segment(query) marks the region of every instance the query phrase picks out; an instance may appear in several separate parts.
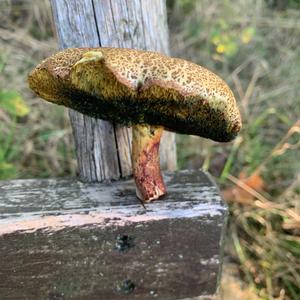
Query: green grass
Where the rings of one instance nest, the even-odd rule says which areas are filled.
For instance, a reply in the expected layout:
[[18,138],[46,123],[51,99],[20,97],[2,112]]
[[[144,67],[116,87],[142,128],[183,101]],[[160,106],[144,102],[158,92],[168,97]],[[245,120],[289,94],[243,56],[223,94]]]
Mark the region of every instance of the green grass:
[[[227,81],[234,91],[241,110],[243,121],[243,129],[238,139],[224,146],[185,137],[178,140],[179,161],[180,167],[188,167],[196,161],[216,176],[230,204],[231,217],[228,234],[227,253],[238,262],[241,273],[248,285],[263,299],[300,299],[300,212],[299,208],[300,196],[300,162],[299,158],[300,140],[300,93],[299,89],[300,77],[300,6],[296,0],[281,8],[274,2],[254,1],[187,1],[169,1],[172,9],[170,14],[171,40],[174,55],[186,58],[210,68]],[[258,176],[264,182],[264,187],[257,190],[248,185],[245,177]],[[244,189],[251,193],[245,194]]]

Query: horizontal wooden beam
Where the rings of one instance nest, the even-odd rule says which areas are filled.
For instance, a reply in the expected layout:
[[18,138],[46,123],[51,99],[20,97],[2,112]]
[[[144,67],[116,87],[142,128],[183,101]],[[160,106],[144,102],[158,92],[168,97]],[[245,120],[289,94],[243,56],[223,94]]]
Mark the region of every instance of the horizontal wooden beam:
[[181,299],[203,295],[215,294],[220,271],[222,240],[227,211],[216,186],[208,175],[200,171],[181,171],[164,174],[169,193],[164,199],[147,205],[145,210],[136,198],[133,181],[129,180],[107,183],[82,183],[73,179],[24,180],[0,181],[0,299],[126,299],[130,293],[130,299]]

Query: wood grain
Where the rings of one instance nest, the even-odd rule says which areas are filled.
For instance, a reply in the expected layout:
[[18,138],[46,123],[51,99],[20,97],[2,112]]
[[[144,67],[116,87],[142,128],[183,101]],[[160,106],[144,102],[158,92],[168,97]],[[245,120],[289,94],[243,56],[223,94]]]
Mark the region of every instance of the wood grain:
[[[145,299],[172,300],[214,294],[217,288],[222,258],[222,245],[227,213],[227,208],[220,197],[218,189],[207,174],[199,171],[182,171],[173,173],[166,173],[164,177],[170,191],[165,199],[151,204],[144,209],[136,199],[133,180],[126,180],[110,183],[85,183],[72,179],[19,180],[7,181],[0,181],[0,258],[0,291],[1,299],[6,300],[28,299],[33,300],[49,299],[53,300],[62,299],[94,300]],[[135,287],[131,290],[125,283],[128,279]]]
[[[113,0],[51,0],[53,15],[59,44],[61,49],[72,47],[94,47],[101,46],[124,47],[158,51],[169,54],[167,25],[166,20],[166,8],[164,0]],[[131,130],[102,120],[97,120],[83,115],[70,109],[70,120],[73,128],[80,180],[89,182],[100,181],[107,179],[117,179],[131,175]],[[176,154],[175,137],[173,133],[165,132],[161,143],[161,169],[176,170]]]

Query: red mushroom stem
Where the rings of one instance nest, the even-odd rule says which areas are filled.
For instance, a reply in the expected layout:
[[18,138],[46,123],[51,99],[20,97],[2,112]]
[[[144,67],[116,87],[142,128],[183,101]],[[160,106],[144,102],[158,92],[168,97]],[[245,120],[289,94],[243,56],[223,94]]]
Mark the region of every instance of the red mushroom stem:
[[150,202],[166,194],[166,188],[161,173],[159,155],[159,148],[161,136],[163,131],[163,127],[144,124],[142,125],[133,125],[132,152],[132,159],[133,173],[136,184],[136,193],[138,198],[146,202]]

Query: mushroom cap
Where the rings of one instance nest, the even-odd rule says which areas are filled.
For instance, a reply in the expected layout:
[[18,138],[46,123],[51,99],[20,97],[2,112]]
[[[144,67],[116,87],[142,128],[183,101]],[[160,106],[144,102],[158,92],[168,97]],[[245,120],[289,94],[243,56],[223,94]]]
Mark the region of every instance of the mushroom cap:
[[212,72],[200,66],[182,59],[168,57],[156,52],[119,48],[71,48],[60,52],[46,59],[30,73],[28,79],[30,88],[36,92],[39,96],[51,102],[68,107],[90,116],[129,126],[136,124],[147,124],[163,126],[167,130],[185,134],[197,135],[214,140],[224,142],[229,141],[235,137],[241,128],[241,117],[233,93],[224,81]]

